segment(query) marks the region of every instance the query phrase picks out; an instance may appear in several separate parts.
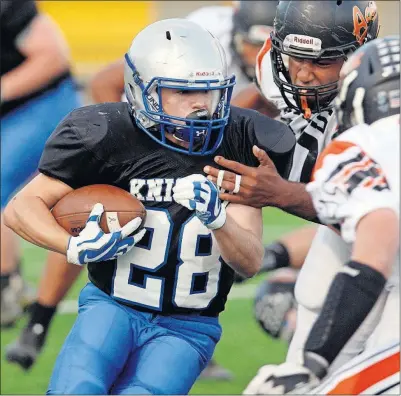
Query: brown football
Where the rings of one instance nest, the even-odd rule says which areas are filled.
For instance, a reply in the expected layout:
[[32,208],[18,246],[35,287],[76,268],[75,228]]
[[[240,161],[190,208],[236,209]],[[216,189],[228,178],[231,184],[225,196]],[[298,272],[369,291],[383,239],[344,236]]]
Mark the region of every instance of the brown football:
[[141,226],[136,232],[143,226],[146,215],[146,209],[140,201],[128,192],[120,188],[114,186],[101,184],[82,187],[75,190],[65,196],[56,204],[52,210],[53,215],[60,226],[73,236],[77,236],[84,227],[91,211],[93,207],[96,203],[102,203],[105,211],[102,216],[100,225],[103,231],[107,233],[118,230],[131,220],[139,216],[143,219]]

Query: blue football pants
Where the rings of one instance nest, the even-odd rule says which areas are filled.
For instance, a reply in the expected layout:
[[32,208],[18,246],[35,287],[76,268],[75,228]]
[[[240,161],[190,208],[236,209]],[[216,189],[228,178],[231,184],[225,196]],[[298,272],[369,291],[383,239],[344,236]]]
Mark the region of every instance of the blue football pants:
[[221,335],[221,328],[218,322],[218,318],[206,317],[197,314],[165,316],[141,312],[121,304],[89,282],[80,293],[78,317],[64,344],[56,362],[50,382],[47,394],[187,394],[199,375],[212,357],[215,346]]

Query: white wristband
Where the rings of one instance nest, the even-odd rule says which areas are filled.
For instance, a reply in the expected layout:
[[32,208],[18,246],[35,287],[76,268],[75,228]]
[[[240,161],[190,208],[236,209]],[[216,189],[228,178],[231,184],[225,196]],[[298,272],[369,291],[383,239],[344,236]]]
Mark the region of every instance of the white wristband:
[[76,241],[75,237],[70,237],[68,245],[66,254],[67,260],[68,263],[73,264],[80,266],[83,264],[79,263],[78,254],[78,250],[76,245]]

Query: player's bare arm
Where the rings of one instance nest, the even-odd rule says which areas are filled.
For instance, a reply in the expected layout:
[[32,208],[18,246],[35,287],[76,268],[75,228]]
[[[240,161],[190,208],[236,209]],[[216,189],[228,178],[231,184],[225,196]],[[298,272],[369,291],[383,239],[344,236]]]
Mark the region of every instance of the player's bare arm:
[[143,237],[145,230],[140,230],[136,236],[131,235],[140,225],[142,220],[138,217],[130,221],[118,231],[107,233],[103,232],[100,227],[100,220],[104,210],[103,206],[100,202],[94,205],[84,228],[78,236],[71,236],[57,223],[50,210],[59,200],[72,191],[71,187],[60,181],[40,174],[17,195],[6,208],[6,224],[22,237],[38,246],[66,255],[68,262],[78,265],[83,265],[89,262],[106,261],[125,253],[131,248]]
[[352,260],[363,263],[381,273],[387,278],[391,272],[393,263],[399,249],[400,232],[399,231],[399,218],[397,214],[393,209],[387,208],[380,208],[364,216],[359,222],[356,229],[356,239],[353,246]]
[[255,146],[252,151],[259,161],[260,165],[256,168],[244,165],[237,162],[228,160],[222,157],[216,157],[215,161],[218,165],[230,170],[224,172],[223,180],[218,180],[219,170],[211,166],[205,166],[204,171],[209,175],[209,179],[228,191],[234,191],[235,187],[236,175],[241,175],[240,188],[236,194],[231,194],[225,193],[221,194],[221,199],[240,204],[252,206],[258,208],[269,206],[277,207],[298,216],[308,220],[315,220],[316,214],[311,198],[307,192],[303,183],[296,183],[288,181],[280,176],[274,164],[265,151]]
[[237,272],[243,276],[250,277],[259,272],[264,253],[264,248],[262,242],[262,214],[261,210],[247,206],[235,204],[230,204],[227,208],[227,214],[226,221],[223,227],[214,231],[213,233],[220,248],[223,259]]
[[26,60],[17,67],[5,74],[1,78],[1,95],[2,101],[15,99],[34,92],[52,81],[52,79],[58,77],[63,71],[67,71],[69,66],[69,51],[66,42],[56,24],[46,15],[38,14],[32,21],[16,38],[16,46]]
[[50,210],[62,197],[72,191],[71,187],[60,181],[41,174],[39,174],[18,193],[10,202],[7,206],[4,213],[6,225],[19,235],[30,242],[50,250],[65,254],[70,236],[65,230],[58,225]]

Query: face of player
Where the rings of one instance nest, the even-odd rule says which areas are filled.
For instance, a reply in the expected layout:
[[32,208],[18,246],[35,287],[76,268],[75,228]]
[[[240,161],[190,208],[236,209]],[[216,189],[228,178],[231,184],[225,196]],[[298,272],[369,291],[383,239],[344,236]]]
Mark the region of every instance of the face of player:
[[339,59],[315,61],[311,60],[293,57],[289,57],[289,72],[291,80],[294,85],[309,87],[324,85],[337,81],[339,78],[339,74],[345,59]]
[[291,80],[293,84],[298,86],[313,87],[329,84],[335,82],[339,79],[339,74],[345,59],[338,59],[317,61],[293,57],[288,57],[288,68]]
[[[214,99],[216,94],[218,95],[217,91],[206,90],[200,91],[202,90],[191,91],[172,89],[163,88],[161,94],[163,110],[166,114],[173,116],[186,118],[190,114],[198,110],[202,110],[207,109],[211,115],[215,110],[213,107],[213,102],[216,103]],[[175,138],[168,134],[167,138],[171,140]],[[186,146],[189,145],[184,142],[176,143]]]
[[212,109],[213,99],[213,91],[197,91],[191,91],[163,88],[161,96],[162,97],[163,111],[168,115],[185,118],[192,112],[199,110],[207,109],[209,113],[213,113],[215,109]]

